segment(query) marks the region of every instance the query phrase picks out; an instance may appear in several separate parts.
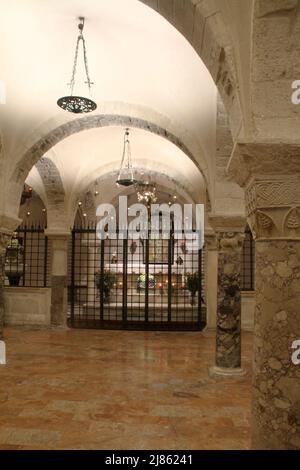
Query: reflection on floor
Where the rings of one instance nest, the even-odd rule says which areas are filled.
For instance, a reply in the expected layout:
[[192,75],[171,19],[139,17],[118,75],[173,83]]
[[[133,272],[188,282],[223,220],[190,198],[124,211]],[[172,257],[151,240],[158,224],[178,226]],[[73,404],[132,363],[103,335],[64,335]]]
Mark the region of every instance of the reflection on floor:
[[7,344],[8,364],[0,367],[0,449],[218,449],[247,449],[250,444],[250,399],[252,335],[248,333],[243,335],[243,364],[248,372],[244,378],[209,378],[207,372],[214,359],[215,334],[211,331],[201,332],[143,332],[80,330],[26,330],[9,328],[5,330]]

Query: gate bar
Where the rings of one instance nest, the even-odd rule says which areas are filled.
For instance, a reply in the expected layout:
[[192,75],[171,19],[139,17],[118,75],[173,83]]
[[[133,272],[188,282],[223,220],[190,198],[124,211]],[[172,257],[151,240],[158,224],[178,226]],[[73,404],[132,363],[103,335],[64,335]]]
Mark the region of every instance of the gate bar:
[[100,321],[102,322],[104,319],[104,291],[103,287],[104,271],[104,260],[105,244],[104,246],[105,240],[101,238],[100,249]]
[[201,323],[202,319],[202,251],[200,248],[198,251],[198,283],[199,281],[198,290],[198,322]]
[[145,241],[146,252],[145,255],[145,282],[146,282],[145,287],[145,322],[148,322],[149,316],[149,236],[148,236]]
[[168,240],[168,322],[171,322],[172,302],[172,267],[171,263],[172,259],[172,239],[171,236]]
[[127,270],[128,264],[128,239],[124,237],[123,242],[123,272],[122,293],[122,318],[123,322],[126,322],[127,318],[127,276],[128,268]]
[[71,325],[73,328],[74,324],[74,318],[75,298],[75,238],[76,234],[74,228],[72,231],[72,245],[71,266],[71,293],[70,291],[71,299]]

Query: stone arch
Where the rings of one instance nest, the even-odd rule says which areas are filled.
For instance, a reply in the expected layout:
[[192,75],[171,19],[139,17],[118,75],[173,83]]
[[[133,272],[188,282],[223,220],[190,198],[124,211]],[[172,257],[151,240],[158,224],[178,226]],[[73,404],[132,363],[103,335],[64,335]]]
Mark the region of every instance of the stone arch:
[[45,190],[47,202],[47,212],[48,226],[50,226],[54,223],[61,226],[65,221],[65,192],[61,178],[60,173],[54,162],[50,159],[46,157],[42,157],[36,164],[36,167],[42,179]]
[[[41,157],[60,141],[72,135],[85,130],[109,126],[119,126],[140,128],[164,138],[168,140],[175,145],[187,155],[194,163],[203,174],[203,171],[190,149],[176,136],[172,133],[156,124],[143,119],[131,117],[126,115],[91,115],[81,118],[75,119],[61,125],[53,130],[45,136],[39,139],[23,156],[16,166],[11,177],[11,181],[15,183],[23,182],[24,178]],[[202,175],[206,178],[205,174]]]
[[156,11],[177,29],[187,40],[193,47],[206,66],[212,77],[218,89],[223,101],[230,119],[232,133],[234,137],[238,135],[243,124],[243,117],[240,102],[239,90],[235,60],[232,42],[227,30],[220,7],[217,0],[170,0],[166,1],[160,0],[139,0]]

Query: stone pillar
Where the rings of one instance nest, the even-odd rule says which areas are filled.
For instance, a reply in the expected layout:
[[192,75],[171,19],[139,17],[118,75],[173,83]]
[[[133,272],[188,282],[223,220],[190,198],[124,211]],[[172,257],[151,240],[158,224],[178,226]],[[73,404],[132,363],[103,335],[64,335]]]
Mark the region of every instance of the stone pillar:
[[53,231],[47,230],[46,234],[50,240],[52,257],[51,260],[51,325],[57,327],[62,327],[66,326],[67,320],[67,310],[68,306],[67,297],[67,282],[68,256],[68,242],[70,234],[69,232],[63,232],[57,233]]
[[0,232],[0,339],[4,338],[3,337],[4,321],[4,283],[5,275],[4,270],[5,260],[6,248],[9,242],[10,238],[8,234]]
[[[253,432],[252,446],[256,449],[300,449],[300,367],[293,364],[291,359],[293,340],[300,340],[300,178],[291,178],[273,181],[256,180],[247,187],[247,208],[256,242],[256,294],[253,384]],[[279,203],[284,200],[284,205]]]
[[4,285],[5,273],[4,275],[6,249],[11,239],[11,237],[14,231],[19,225],[21,223],[21,219],[16,218],[6,215],[0,214],[0,339],[4,338],[3,337],[4,317]]
[[217,309],[216,336],[216,364],[210,369],[210,373],[214,375],[240,375],[245,372],[241,369],[241,285],[242,250],[245,222],[241,217],[236,220],[232,218],[223,220],[223,228],[220,228],[219,221],[213,221],[217,233],[218,249],[218,286]]
[[217,297],[218,279],[218,255],[217,242],[215,234],[205,234],[205,238],[206,270],[206,277],[205,282],[207,314],[207,328],[216,328]]
[[246,211],[251,229],[256,242],[256,300],[254,334],[253,388],[252,413],[252,448],[257,449],[300,449],[300,366],[292,362],[293,342],[300,339],[300,160],[300,146],[292,145],[260,144],[239,144],[232,157],[230,168],[240,185],[246,187]]

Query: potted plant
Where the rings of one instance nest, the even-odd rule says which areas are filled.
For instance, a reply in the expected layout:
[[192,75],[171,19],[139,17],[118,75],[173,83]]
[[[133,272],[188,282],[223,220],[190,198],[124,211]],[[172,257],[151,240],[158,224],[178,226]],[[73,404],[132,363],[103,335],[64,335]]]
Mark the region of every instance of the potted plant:
[[5,265],[5,274],[9,281],[9,286],[19,286],[20,279],[23,275],[24,264],[23,263],[23,248],[20,244],[16,232],[12,238],[6,250]]
[[110,292],[114,285],[116,281],[116,273],[113,272],[108,270],[104,270],[103,275],[102,277],[101,272],[102,271],[97,271],[95,274],[95,282],[96,286],[99,290],[100,292],[101,288],[101,283],[103,286],[103,301],[107,303],[110,299]]
[[186,286],[189,291],[190,291],[191,295],[191,305],[195,305],[195,296],[199,289],[199,276],[198,272],[193,272],[195,273],[187,273],[186,278]]

